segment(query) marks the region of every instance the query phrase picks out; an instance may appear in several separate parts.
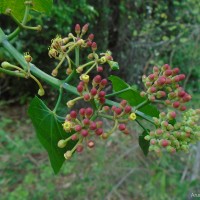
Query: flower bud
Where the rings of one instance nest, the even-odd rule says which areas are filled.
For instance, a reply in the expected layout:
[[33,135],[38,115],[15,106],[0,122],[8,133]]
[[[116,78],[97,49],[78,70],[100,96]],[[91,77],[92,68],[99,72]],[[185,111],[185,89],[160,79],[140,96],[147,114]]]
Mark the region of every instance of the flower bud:
[[103,133],[103,129],[102,128],[98,128],[98,130],[97,128],[95,132],[96,134],[97,135],[101,135]]
[[127,114],[128,114],[132,111],[132,107],[131,106],[127,106],[124,108],[124,112]]
[[119,130],[122,131],[126,129],[126,125],[124,124],[120,124],[118,127]]
[[84,129],[82,131],[81,129],[81,134],[83,137],[87,137],[88,135],[88,131]]
[[123,107],[123,108],[127,105],[127,101],[126,100],[122,100],[120,103],[121,107]]
[[81,144],[77,145],[76,150],[79,154],[80,153],[83,151],[83,146],[84,145]]
[[89,140],[87,144],[87,145],[89,148],[93,148],[95,144],[92,140]]
[[106,86],[108,82],[107,79],[102,79],[100,83],[100,87],[105,87]]
[[94,83],[99,84],[101,81],[101,77],[102,76],[98,75],[94,77],[93,80]]
[[82,117],[85,116],[85,108],[81,108],[79,111],[79,113]]
[[75,140],[79,139],[78,138],[77,134],[74,134],[71,136],[71,140],[75,141]]
[[98,95],[100,97],[105,97],[106,94],[105,91],[100,91]]
[[74,106],[75,102],[72,100],[71,100],[67,102],[67,106],[70,108]]
[[56,68],[52,71],[51,75],[55,77],[56,75],[57,77],[58,71]]
[[61,139],[60,141],[59,139],[57,146],[60,148],[64,148],[66,146],[67,142],[65,140]]
[[83,67],[79,66],[78,68],[77,66],[76,72],[78,73],[82,73],[83,69]]
[[86,117],[91,117],[93,113],[93,109],[91,108],[86,108],[85,113]]
[[82,130],[82,126],[80,125],[75,125],[74,129],[76,132],[80,132]]
[[81,29],[79,24],[76,24],[75,27],[75,32],[76,34],[80,34],[80,29]]
[[92,51],[96,51],[97,50],[97,46],[96,42],[93,42],[91,46],[92,50]]
[[103,71],[103,67],[102,66],[98,66],[97,68],[97,72],[102,72]]
[[77,115],[76,111],[71,111],[70,113],[70,117],[73,119],[74,119],[78,116]]
[[180,105],[181,104],[177,101],[172,104],[174,108],[178,108]]
[[84,35],[88,30],[88,28],[89,24],[85,24],[82,28],[82,35]]
[[97,128],[97,126],[95,122],[91,122],[90,124],[90,128],[89,126],[90,130],[96,130]]
[[88,40],[92,41],[94,38],[94,34],[89,34],[88,39]]
[[77,91],[80,93],[82,93],[84,89],[84,87],[83,86],[79,84],[77,87]]
[[72,155],[72,152],[71,151],[67,151],[64,155],[65,159],[70,159]]
[[84,101],[90,101],[91,98],[89,94],[84,94],[83,99],[84,97]]
[[97,89],[96,88],[92,88],[90,91],[90,93],[93,97],[94,96],[97,94]]

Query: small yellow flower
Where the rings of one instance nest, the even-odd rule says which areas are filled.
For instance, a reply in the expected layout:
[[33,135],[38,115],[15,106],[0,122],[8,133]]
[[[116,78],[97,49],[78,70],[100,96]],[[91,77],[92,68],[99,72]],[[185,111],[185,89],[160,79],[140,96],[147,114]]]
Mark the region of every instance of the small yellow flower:
[[65,121],[63,125],[63,129],[68,132],[71,131],[72,126],[71,122],[67,121]]
[[89,77],[90,79],[89,75],[83,74],[80,76],[80,81],[81,79],[84,83],[88,83],[89,81]]
[[136,118],[136,114],[135,113],[131,113],[129,116],[130,121],[131,120],[135,120]]
[[32,61],[32,58],[29,52],[25,52],[27,53],[24,53],[24,57],[25,59],[28,63]]

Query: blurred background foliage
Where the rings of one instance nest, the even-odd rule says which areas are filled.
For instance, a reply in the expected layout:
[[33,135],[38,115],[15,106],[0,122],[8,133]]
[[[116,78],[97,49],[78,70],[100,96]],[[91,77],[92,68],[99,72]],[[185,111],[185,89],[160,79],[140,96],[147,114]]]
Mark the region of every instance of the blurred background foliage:
[[[27,120],[25,112],[21,112],[18,106],[19,103],[26,106],[30,100],[37,92],[37,88],[31,80],[21,80],[0,74],[0,114],[2,118],[0,122],[0,178],[0,186],[1,199],[58,199],[148,199],[157,200],[174,199],[178,200],[189,199],[192,192],[200,193],[199,188],[200,177],[199,172],[200,146],[193,146],[190,155],[179,154],[174,156],[166,155],[160,158],[151,155],[146,159],[138,147],[137,137],[136,133],[128,139],[120,136],[115,137],[107,144],[99,144],[95,152],[87,152],[71,161],[66,163],[61,174],[56,177],[53,175],[47,159],[47,155],[42,155],[44,151],[35,137],[29,120]],[[40,15],[33,12],[33,18],[28,24],[33,25],[41,24],[43,28],[41,32],[23,31],[13,43],[21,52],[29,51],[32,55],[34,64],[49,74],[57,62],[48,57],[48,48],[52,39],[58,34],[65,37],[77,22],[84,26],[85,22],[90,24],[89,31],[95,34],[95,41],[97,42],[99,51],[112,50],[114,59],[120,63],[120,72],[111,72],[117,74],[131,84],[137,84],[141,87],[141,76],[151,70],[153,66],[168,63],[173,67],[180,67],[181,71],[188,76],[183,85],[189,93],[193,94],[193,100],[192,107],[199,107],[200,87],[200,0],[194,0],[119,0],[73,0],[69,1],[55,0],[51,15]],[[15,24],[6,16],[0,15],[0,26],[8,33],[15,29]],[[46,85],[47,94],[53,102],[57,93]],[[0,48],[0,62],[10,59],[9,55]]]

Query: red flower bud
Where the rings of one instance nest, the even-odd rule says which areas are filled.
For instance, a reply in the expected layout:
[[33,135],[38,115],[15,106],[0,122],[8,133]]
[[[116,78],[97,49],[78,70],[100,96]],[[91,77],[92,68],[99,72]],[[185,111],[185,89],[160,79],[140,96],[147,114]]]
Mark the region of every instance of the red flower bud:
[[172,79],[170,78],[166,78],[166,84],[171,84],[172,83]]
[[163,76],[162,76],[158,78],[157,83],[159,85],[164,85],[166,81],[166,78]]
[[85,24],[82,28],[82,34],[85,34],[87,32],[89,24]]
[[192,98],[191,95],[190,95],[186,93],[183,97],[184,98],[182,98],[184,102],[189,102],[191,99]]
[[100,97],[99,100],[100,103],[103,104],[105,103],[106,99],[104,97]]
[[106,86],[108,82],[107,79],[103,79],[100,83],[101,88],[102,87],[105,87]]
[[162,147],[167,147],[169,145],[169,141],[167,140],[162,140],[161,143]]
[[72,139],[73,141],[78,139],[77,135],[75,134],[74,133],[71,137],[71,141]]
[[155,93],[157,89],[155,89],[157,88],[153,86],[149,88],[149,92],[151,93]]
[[180,80],[179,76],[177,75],[178,76],[174,76],[172,80],[175,82],[179,82]]
[[90,125],[90,130],[94,130],[98,127],[97,126],[95,122],[91,122]]
[[170,112],[169,115],[170,119],[175,119],[176,117],[176,112],[174,111]]
[[101,128],[97,128],[99,129],[96,129],[95,133],[98,135],[101,135],[103,133],[103,129]]
[[182,105],[181,107],[180,105],[180,111],[185,111],[187,109],[186,106]]
[[89,148],[93,148],[95,144],[91,139],[90,141],[88,141],[87,145]]
[[80,34],[80,29],[81,29],[79,24],[76,24],[75,27],[75,32],[76,34]]
[[87,46],[90,47],[92,46],[92,41],[87,41]]
[[110,110],[110,107],[108,106],[103,106],[103,110],[106,112]]
[[173,71],[171,70],[166,70],[164,73],[165,76],[171,76],[173,73]]
[[77,115],[76,111],[71,111],[70,113],[70,117],[73,119],[74,119],[78,116]]
[[178,108],[180,105],[180,103],[176,101],[176,102],[173,103],[173,107],[176,108]]
[[102,66],[98,66],[97,68],[97,72],[102,72],[103,71],[103,67]]
[[105,97],[106,94],[105,91],[100,91],[98,95],[100,97]]
[[97,46],[96,42],[93,42],[91,46],[92,50],[92,51],[96,51],[97,50]]
[[185,96],[186,92],[183,90],[182,90],[178,92],[178,96],[181,97]]
[[81,116],[85,116],[85,108],[81,108],[79,111],[79,113]]
[[180,70],[178,69],[180,68],[176,68],[172,69],[173,71],[173,75],[174,75],[178,74]]
[[82,128],[81,125],[76,125],[74,129],[76,132],[80,132]]
[[88,40],[92,41],[94,38],[94,34],[89,34],[88,39]]
[[81,135],[84,137],[88,136],[88,131],[84,129],[82,130],[81,131]]
[[101,77],[102,76],[98,75],[94,77],[93,80],[94,83],[99,84],[101,81]]
[[163,70],[169,70],[171,68],[169,64],[166,64],[163,66]]
[[118,127],[119,130],[122,131],[126,129],[126,125],[124,124],[120,124]]
[[76,151],[80,153],[83,151],[83,145],[79,144],[81,145],[79,145],[76,147]]
[[86,119],[83,119],[83,124],[87,126],[88,125],[90,124],[90,120],[88,118],[84,118]]
[[127,101],[126,100],[122,100],[120,103],[121,106],[124,107],[127,105]]
[[85,101],[89,101],[91,99],[89,94],[84,94],[84,96],[83,96]]
[[179,80],[181,81],[185,79],[185,74],[179,74],[181,75],[177,75],[179,76]]
[[153,74],[151,74],[148,76],[149,80],[153,81],[155,77],[155,75]]
[[94,96],[97,94],[97,89],[96,88],[92,88],[90,92],[91,95]]
[[91,117],[91,116],[93,113],[93,109],[91,108],[86,108],[85,113],[85,114],[87,117]]
[[122,113],[122,109],[120,108],[116,108],[115,111],[116,115],[120,115]]
[[124,108],[124,112],[127,114],[128,114],[132,111],[132,107],[131,106],[127,106]]
[[84,87],[83,86],[79,84],[77,87],[77,91],[80,93],[82,93],[84,89]]

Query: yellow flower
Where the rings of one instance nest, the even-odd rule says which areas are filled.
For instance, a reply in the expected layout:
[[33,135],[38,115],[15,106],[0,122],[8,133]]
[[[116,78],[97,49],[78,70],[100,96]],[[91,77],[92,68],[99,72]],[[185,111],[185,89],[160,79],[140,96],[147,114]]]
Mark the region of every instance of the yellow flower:
[[72,126],[71,122],[67,121],[65,121],[63,125],[63,129],[68,132],[71,131]]
[[88,83],[89,81],[89,75],[83,74],[82,74],[80,78],[80,81],[81,79],[84,83]]
[[136,114],[135,113],[131,113],[129,116],[130,121],[131,120],[135,120],[136,118]]

